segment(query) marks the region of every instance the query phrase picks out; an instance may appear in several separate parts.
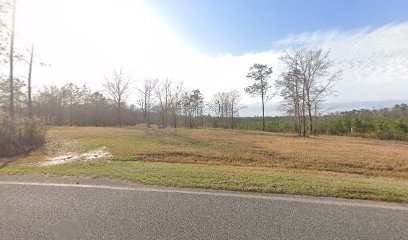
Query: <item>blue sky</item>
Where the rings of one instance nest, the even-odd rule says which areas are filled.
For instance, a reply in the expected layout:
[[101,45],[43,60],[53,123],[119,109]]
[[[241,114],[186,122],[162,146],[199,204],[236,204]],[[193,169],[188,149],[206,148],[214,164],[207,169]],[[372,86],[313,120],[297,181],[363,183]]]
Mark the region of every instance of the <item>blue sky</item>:
[[285,38],[289,35],[319,31],[328,31],[333,29],[346,30],[360,28],[368,26],[374,28],[389,24],[402,22],[408,20],[408,0],[346,0],[342,1],[318,0],[301,1],[297,0],[222,0],[148,0],[149,3],[162,19],[187,41],[195,47],[210,54],[242,54],[248,52],[257,52],[271,49],[273,41]]

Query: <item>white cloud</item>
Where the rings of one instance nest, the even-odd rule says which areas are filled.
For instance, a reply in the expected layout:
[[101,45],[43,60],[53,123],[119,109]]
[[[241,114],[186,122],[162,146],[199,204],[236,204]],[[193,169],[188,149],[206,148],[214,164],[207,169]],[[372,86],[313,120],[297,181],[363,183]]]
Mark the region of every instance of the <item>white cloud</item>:
[[201,89],[208,100],[214,92],[236,89],[241,90],[246,104],[252,105],[258,100],[249,98],[242,90],[250,82],[245,76],[250,66],[256,62],[269,64],[278,70],[278,58],[283,49],[299,43],[331,49],[331,56],[336,63],[336,67],[344,70],[343,79],[337,86],[337,96],[330,99],[335,102],[350,101],[364,101],[408,98],[408,22],[392,24],[379,28],[366,28],[349,31],[336,30],[324,32],[304,33],[292,36],[275,42],[273,48],[268,51],[235,55],[210,56],[193,47],[193,43],[179,37],[144,1],[116,0],[20,0],[18,20],[20,42],[36,42],[37,52],[43,61],[53,64],[48,68],[37,67],[34,72],[34,80],[37,86],[73,82],[79,84],[87,83],[93,88],[100,89],[105,76],[109,76],[113,68],[123,68],[135,79],[140,81],[148,77],[163,78],[167,77],[176,81],[183,81],[187,87]]
[[343,70],[343,80],[339,82],[336,88],[338,92],[336,101],[371,101],[395,99],[408,99],[408,22],[387,25],[379,28],[367,28],[349,31],[342,31],[338,30],[327,32],[319,32],[292,36],[277,43],[283,46],[302,43],[308,45],[320,46],[327,49],[331,49],[331,56],[336,63],[336,67]]

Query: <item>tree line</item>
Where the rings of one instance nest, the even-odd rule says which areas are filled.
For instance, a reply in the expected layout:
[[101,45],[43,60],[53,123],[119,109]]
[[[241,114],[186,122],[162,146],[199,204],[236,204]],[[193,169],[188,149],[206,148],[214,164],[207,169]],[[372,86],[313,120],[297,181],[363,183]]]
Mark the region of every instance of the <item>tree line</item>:
[[[20,80],[15,81],[14,89],[15,115],[23,117],[29,117],[29,111],[47,125],[64,126],[115,126],[144,124],[148,127],[156,125],[162,128],[169,127],[186,127],[190,128],[204,126],[209,126],[229,128],[234,128],[234,119],[239,117],[240,104],[240,95],[238,91],[222,92],[216,93],[210,101],[206,102],[202,93],[199,89],[190,90],[184,87],[182,82],[174,82],[167,79],[161,81],[157,79],[146,79],[139,87],[135,88],[132,82],[124,77],[123,71],[114,71],[112,76],[103,85],[105,90],[99,91],[93,91],[86,84],[81,86],[71,83],[66,84],[60,87],[53,85],[43,87],[33,94],[30,108],[28,108],[27,94],[24,90],[26,84]],[[8,104],[8,79],[1,79],[0,84],[0,109],[6,112]],[[133,88],[137,96],[136,101],[130,105],[128,100]]]
[[137,89],[139,93],[138,101],[132,104],[128,104],[127,100],[129,96],[130,88],[130,81],[124,80],[121,73],[115,72],[112,79],[105,82],[105,91],[93,91],[85,85],[80,86],[70,83],[60,87],[55,86],[45,87],[34,96],[33,105],[33,111],[35,115],[43,119],[49,125],[68,126],[120,126],[125,125],[146,124],[149,128],[152,124],[164,127],[170,126],[175,127],[192,127],[199,126],[203,112],[203,98],[201,93],[198,89],[194,90],[189,90],[182,88],[182,84],[173,84],[170,80],[162,81],[149,79],[145,80],[143,86]]
[[[373,110],[364,109],[332,113],[320,116],[316,120],[317,122],[315,130],[316,134],[347,136],[356,136],[381,139],[386,140],[397,140],[408,141],[408,104],[401,103],[390,108],[372,109]],[[283,117],[266,117],[266,131],[275,132],[296,132],[296,119],[290,116]],[[236,124],[236,128],[248,130],[262,130],[262,117],[239,118]]]

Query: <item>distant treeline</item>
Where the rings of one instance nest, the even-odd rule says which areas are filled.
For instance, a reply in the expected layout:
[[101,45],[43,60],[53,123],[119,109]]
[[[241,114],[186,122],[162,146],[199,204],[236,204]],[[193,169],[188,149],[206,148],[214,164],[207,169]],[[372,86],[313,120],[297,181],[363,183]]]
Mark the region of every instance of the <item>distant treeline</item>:
[[[316,118],[315,134],[340,135],[346,135],[367,137],[388,140],[399,140],[408,141],[408,104],[398,104],[391,108],[387,108],[370,110],[365,109],[334,113],[322,116]],[[268,117],[266,121],[266,131],[275,132],[296,132],[296,125],[294,119],[290,117]],[[237,119],[236,128],[240,129],[255,130],[262,130],[262,117],[249,118],[241,118]]]
[[[48,125],[53,126],[114,126],[123,125],[150,124],[168,127],[194,127],[203,126],[205,117],[203,113],[204,106],[203,97],[199,90],[181,90],[178,86],[170,84],[167,80],[160,85],[157,81],[153,86],[151,81],[147,81],[143,87],[143,93],[136,104],[131,104],[121,101],[120,112],[118,107],[118,103],[101,92],[97,91],[93,91],[85,85],[79,86],[71,83],[58,87],[54,85],[41,88],[32,96],[32,114]],[[27,99],[23,91],[24,84],[17,80],[15,87],[15,114],[18,116],[28,116]],[[3,98],[1,92],[7,92],[7,79],[0,80],[0,109],[6,111],[9,104],[6,93]],[[165,90],[161,89],[164,85]]]
[[[199,90],[189,90],[182,88],[180,84],[174,84],[168,81],[158,82],[146,81],[142,87],[139,101],[135,104],[122,104],[120,113],[122,125],[149,124],[166,127],[208,127],[233,128],[251,130],[263,130],[262,117],[239,117],[239,94],[235,91],[218,93],[209,101],[204,101],[204,97]],[[86,85],[80,87],[70,83],[60,87],[56,86],[44,87],[36,92],[32,99],[32,114],[48,125],[65,126],[118,126],[118,108],[113,100],[100,92],[89,89]],[[383,139],[408,140],[408,104],[398,104],[391,108],[368,110],[364,109],[342,112],[338,112],[320,116],[314,116],[314,134],[362,136]],[[265,131],[274,132],[298,132],[297,119],[293,116],[265,117]],[[16,79],[15,90],[15,111],[18,116],[28,116],[27,100],[23,90],[24,84]],[[7,95],[0,95],[0,107],[5,111],[8,104]],[[7,92],[7,81],[3,79],[0,83],[0,93]]]

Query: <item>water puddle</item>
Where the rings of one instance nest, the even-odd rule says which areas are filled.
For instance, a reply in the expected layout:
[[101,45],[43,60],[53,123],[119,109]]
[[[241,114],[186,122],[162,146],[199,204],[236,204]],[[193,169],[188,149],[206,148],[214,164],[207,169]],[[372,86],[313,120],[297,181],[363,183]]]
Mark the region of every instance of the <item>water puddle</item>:
[[63,155],[47,159],[48,161],[41,164],[41,166],[50,166],[59,165],[71,162],[80,161],[85,161],[101,159],[107,158],[112,156],[111,153],[106,150],[106,147],[103,147],[103,148],[92,151],[87,152],[82,154],[70,153]]

